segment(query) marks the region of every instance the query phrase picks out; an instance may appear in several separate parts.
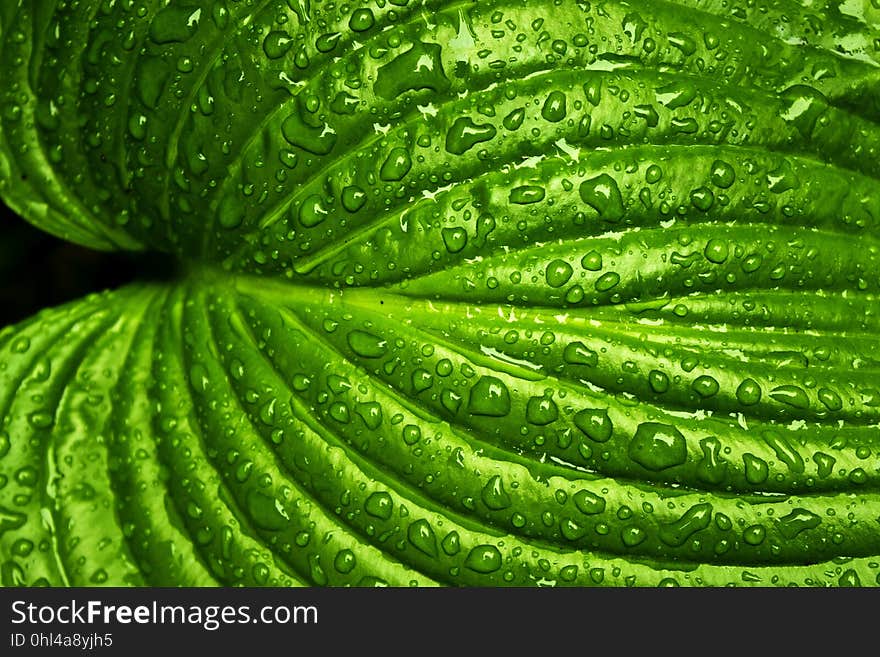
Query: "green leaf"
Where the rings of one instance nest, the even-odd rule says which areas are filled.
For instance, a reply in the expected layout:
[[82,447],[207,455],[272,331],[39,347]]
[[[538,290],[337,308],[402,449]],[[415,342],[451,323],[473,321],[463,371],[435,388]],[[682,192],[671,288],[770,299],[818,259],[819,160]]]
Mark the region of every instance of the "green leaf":
[[96,248],[146,249],[171,253],[187,264],[186,274],[167,284],[135,285],[46,312],[0,335],[0,575],[4,584],[259,585],[823,585],[880,583],[880,363],[879,96],[878,11],[868,3],[803,7],[789,2],[731,11],[723,2],[657,2],[641,10],[624,3],[399,2],[395,3],[155,2],[7,3],[0,16],[0,195],[25,218],[46,230]]

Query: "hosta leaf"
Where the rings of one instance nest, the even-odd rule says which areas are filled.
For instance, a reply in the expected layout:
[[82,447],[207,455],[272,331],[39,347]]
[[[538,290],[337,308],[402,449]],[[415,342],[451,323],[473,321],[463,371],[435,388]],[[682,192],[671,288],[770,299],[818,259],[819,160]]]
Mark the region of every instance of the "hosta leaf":
[[179,281],[131,287],[52,310],[3,333],[0,387],[0,552],[3,583],[204,585],[209,584],[573,585],[877,584],[880,570],[880,359],[878,148],[880,144],[880,14],[871,2],[729,8],[722,2],[320,2],[155,0],[147,3],[16,1],[0,9],[0,192],[9,205],[39,227],[92,247],[167,251],[188,264]]

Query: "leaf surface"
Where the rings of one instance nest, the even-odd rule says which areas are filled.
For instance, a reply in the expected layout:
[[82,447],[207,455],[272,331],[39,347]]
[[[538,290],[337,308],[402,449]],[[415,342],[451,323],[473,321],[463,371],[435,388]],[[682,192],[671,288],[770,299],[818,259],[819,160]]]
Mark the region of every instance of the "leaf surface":
[[789,1],[731,11],[721,2],[497,2],[304,3],[273,0],[226,2],[9,2],[0,13],[0,193],[10,206],[45,230],[94,248],[167,251],[187,263],[187,273],[174,282],[135,285],[46,312],[2,333],[0,383],[0,544],[3,584],[260,585],[584,585],[877,584],[880,549],[880,310],[878,18],[871,2],[805,6]]

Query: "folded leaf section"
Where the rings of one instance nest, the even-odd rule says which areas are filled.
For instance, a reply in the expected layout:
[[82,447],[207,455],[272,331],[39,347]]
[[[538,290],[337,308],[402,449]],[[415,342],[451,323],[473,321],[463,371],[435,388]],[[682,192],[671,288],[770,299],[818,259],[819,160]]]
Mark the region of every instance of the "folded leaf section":
[[[727,331],[695,330],[687,315],[619,306],[603,308],[597,317],[502,304],[425,300],[388,290],[322,290],[200,270],[175,286],[133,286],[54,309],[0,333],[4,367],[0,373],[0,548],[5,585],[491,585],[876,585],[880,502],[876,468],[877,422],[865,379],[853,365],[847,339],[821,346],[800,332],[740,320]],[[828,321],[845,312],[848,298],[825,300]],[[757,335],[763,348],[750,352],[736,341]],[[851,338],[877,342],[876,329]],[[777,298],[761,301],[772,312]]]

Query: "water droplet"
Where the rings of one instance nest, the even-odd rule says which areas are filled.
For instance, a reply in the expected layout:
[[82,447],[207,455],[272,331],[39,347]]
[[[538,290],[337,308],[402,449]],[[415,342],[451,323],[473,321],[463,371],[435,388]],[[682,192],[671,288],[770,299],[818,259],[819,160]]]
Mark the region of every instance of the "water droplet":
[[843,572],[838,580],[838,585],[841,587],[862,587],[861,581],[857,573],[854,569],[848,569]]
[[594,178],[584,181],[581,185],[579,191],[582,200],[600,214],[601,219],[611,222],[620,221],[624,215],[623,200],[617,183],[609,174],[602,174]]
[[606,292],[611,290],[619,284],[621,279],[619,274],[616,272],[606,272],[595,281],[595,289],[599,292]]
[[525,118],[525,110],[521,108],[518,108],[509,113],[503,120],[502,125],[509,131],[515,131],[521,126]]
[[330,109],[335,113],[341,115],[354,115],[356,112],[360,101],[354,96],[344,91],[340,91],[334,98],[330,105]]
[[591,439],[597,442],[606,442],[611,438],[613,431],[613,424],[608,415],[607,410],[601,409],[584,409],[575,414],[574,419],[574,424],[586,435]]
[[191,7],[169,6],[156,13],[150,24],[149,33],[150,39],[157,44],[161,45],[186,42],[194,35],[198,28],[201,10],[195,10]]
[[807,409],[810,405],[809,400],[804,390],[797,386],[791,385],[784,385],[773,389],[769,394],[773,399],[799,409]]
[[695,504],[683,514],[678,520],[662,526],[658,532],[658,536],[663,543],[673,547],[680,547],[695,533],[708,527],[711,521],[712,507],[709,503]]
[[588,73],[588,81],[584,83],[583,87],[586,98],[589,103],[597,108],[601,100],[601,90],[603,78],[599,73],[595,72],[593,73]]
[[444,537],[444,538],[441,542],[441,547],[446,554],[450,556],[456,555],[460,550],[460,539],[459,535],[456,531],[452,531]]
[[352,12],[349,22],[349,28],[356,32],[362,32],[370,29],[374,24],[375,20],[372,10],[368,8],[359,8]]
[[243,223],[244,217],[244,212],[237,199],[230,197],[226,197],[221,200],[218,209],[217,222],[223,229],[232,230],[237,228]]
[[679,109],[688,105],[696,99],[697,95],[697,87],[692,83],[685,80],[676,80],[655,90],[655,95],[658,101],[671,110]]
[[[334,149],[337,139],[337,134],[326,124],[314,126],[307,123],[303,116],[308,110],[303,107],[302,102],[298,100],[298,108],[288,116],[281,126],[282,134],[286,141],[316,155],[327,155]],[[309,121],[314,122],[310,117]]]
[[344,402],[335,402],[330,405],[328,413],[331,418],[338,422],[345,424],[350,423],[350,415],[348,407]]
[[385,492],[377,492],[370,495],[363,506],[366,513],[372,516],[383,520],[387,520],[391,517],[393,510],[393,502],[391,496]]
[[490,376],[484,376],[471,388],[468,410],[473,415],[500,417],[507,415],[510,411],[511,403],[509,391],[505,385],[500,379]]
[[289,526],[289,519],[279,500],[252,488],[247,495],[247,507],[251,521],[260,528],[272,531],[279,531]]
[[419,442],[421,438],[421,431],[418,426],[410,424],[405,426],[402,433],[404,443],[411,446]]
[[526,420],[532,424],[540,426],[544,426],[553,422],[558,418],[558,408],[551,398],[545,397],[532,397],[527,404],[526,415]]
[[639,425],[633,438],[630,442],[628,449],[628,454],[631,459],[649,470],[658,471],[685,463],[687,458],[687,450],[685,438],[678,429],[670,425],[653,422],[647,422]]
[[314,584],[318,586],[325,586],[329,583],[325,572],[320,562],[320,556],[316,554],[309,555],[309,576]]
[[272,31],[265,38],[263,44],[263,49],[266,55],[270,59],[278,59],[287,54],[292,47],[294,41],[290,35],[282,31]]
[[565,362],[577,365],[583,365],[591,367],[595,367],[598,362],[598,354],[594,351],[585,346],[582,342],[573,342],[566,346],[563,353],[563,358]]
[[753,379],[747,378],[739,385],[736,391],[737,400],[742,404],[746,406],[751,406],[756,404],[760,401],[762,394],[759,384]]
[[745,477],[748,482],[754,485],[763,483],[767,478],[769,474],[769,468],[767,463],[762,459],[750,453],[745,453],[742,458],[744,463],[745,471]]
[[564,297],[564,300],[569,304],[577,304],[582,302],[585,297],[585,293],[583,289],[580,285],[573,285],[567,292]]
[[359,211],[365,204],[367,199],[367,195],[360,187],[354,186],[348,186],[343,189],[341,196],[342,205],[347,211],[353,213]]
[[379,337],[367,332],[359,330],[353,330],[348,335],[348,343],[352,350],[358,355],[365,358],[379,358],[383,356],[387,353],[387,342]]
[[394,100],[407,91],[414,91],[428,89],[435,92],[442,93],[448,90],[450,83],[442,67],[441,45],[416,42],[412,48],[378,70],[374,90],[377,95],[388,100]]
[[667,375],[661,371],[657,370],[651,370],[648,375],[648,381],[651,388],[655,393],[662,394],[668,391],[669,387],[669,379]]
[[762,437],[767,444],[772,448],[778,458],[787,465],[790,470],[795,473],[803,473],[805,470],[805,465],[801,456],[782,435],[774,431],[766,431],[762,433]]
[[560,530],[563,537],[570,541],[577,541],[583,538],[587,532],[587,527],[580,525],[572,519],[568,518],[560,521]]
[[817,515],[803,508],[795,508],[787,515],[778,519],[778,528],[783,537],[789,540],[794,539],[797,535],[806,530],[815,528],[821,524],[821,518]]
[[701,480],[713,484],[719,484],[724,480],[727,474],[727,463],[721,456],[721,444],[717,438],[709,437],[700,441],[700,446],[703,456],[696,469],[697,475]]
[[841,410],[843,405],[840,396],[835,392],[827,388],[820,388],[818,392],[818,399],[829,411],[837,411]]
[[546,191],[543,187],[531,185],[517,187],[511,190],[509,197],[509,202],[520,205],[524,205],[536,203],[545,199]]
[[328,217],[329,213],[323,206],[322,198],[318,195],[312,195],[304,200],[299,210],[299,220],[302,225],[307,228],[312,228],[322,223]]
[[710,398],[717,394],[719,390],[719,384],[717,380],[710,376],[706,375],[701,375],[694,380],[691,387],[701,398]]
[[487,574],[497,571],[502,566],[502,556],[498,549],[494,546],[485,544],[474,547],[469,553],[465,562],[466,567],[478,573]]
[[400,181],[411,170],[412,164],[411,158],[409,153],[405,148],[397,147],[392,149],[382,166],[380,172],[380,178],[385,181],[391,182]]
[[382,423],[383,415],[381,405],[376,402],[367,402],[359,404],[356,408],[356,412],[361,418],[369,429],[374,430],[378,428]]
[[726,162],[721,160],[715,160],[712,165],[711,170],[710,177],[712,184],[719,188],[726,189],[732,186],[735,181],[736,175],[733,166]]
[[603,267],[603,259],[601,254],[594,250],[588,253],[582,258],[581,263],[583,268],[589,271],[600,271]]
[[468,117],[461,117],[456,120],[447,133],[445,147],[448,152],[457,155],[462,155],[476,145],[493,139],[497,133],[494,126],[490,124],[478,124]]
[[411,379],[414,391],[418,393],[428,389],[433,385],[433,374],[422,368],[418,368],[413,373]]
[[746,543],[753,546],[758,546],[765,540],[766,534],[766,529],[760,525],[753,525],[743,530],[743,538]]
[[620,533],[621,540],[626,547],[634,547],[642,543],[647,537],[647,532],[641,528],[636,526],[628,526],[630,527],[623,528]]
[[52,413],[44,411],[36,411],[28,414],[28,423],[36,430],[46,429],[50,427],[54,424],[54,416]]
[[337,554],[334,560],[334,567],[340,574],[349,574],[356,566],[356,557],[352,551],[348,549],[342,549]]
[[333,33],[329,33],[321,35],[315,40],[315,48],[322,53],[328,53],[335,49],[341,37],[340,33],[337,32]]
[[725,240],[717,239],[712,239],[708,241],[704,251],[704,255],[707,260],[715,264],[721,264],[725,262],[729,256],[729,248],[728,244]]
[[453,253],[457,253],[464,249],[467,243],[468,238],[466,230],[460,227],[455,227],[451,228],[444,228],[441,232],[444,244],[448,252]]
[[767,182],[772,193],[780,194],[800,187],[800,181],[789,160],[783,160],[776,169],[767,173]]
[[746,273],[753,273],[759,269],[763,263],[763,257],[759,254],[753,254],[746,255],[741,264],[741,269]]
[[714,194],[708,187],[701,187],[694,190],[690,193],[690,198],[692,205],[701,211],[706,212],[711,209],[714,203]]
[[545,273],[547,284],[552,287],[557,288],[561,287],[567,283],[573,274],[573,268],[567,262],[557,259],[549,263]]
[[836,461],[835,457],[822,452],[816,452],[812,457],[818,468],[818,474],[820,478],[825,478],[831,475],[833,471],[833,467]]
[[602,497],[586,490],[580,490],[573,495],[572,499],[576,507],[582,513],[586,515],[595,515],[604,512],[606,505],[606,500]]
[[431,557],[436,557],[438,554],[436,536],[433,529],[427,520],[423,519],[419,519],[411,523],[407,530],[407,540],[418,550]]
[[548,96],[542,108],[542,115],[545,120],[555,123],[561,121],[566,117],[567,111],[566,105],[567,101],[565,94],[559,91],[553,91]]
[[829,104],[827,99],[823,94],[813,87],[805,85],[795,85],[782,92],[782,97],[787,103],[787,107],[781,114],[782,119],[790,123],[805,137],[809,138],[814,131],[819,118],[829,109]]
[[504,488],[502,478],[498,475],[493,475],[481,491],[481,498],[486,506],[493,510],[501,510],[507,508],[511,505],[511,498]]
[[674,32],[668,34],[667,37],[670,45],[678,49],[685,56],[691,56],[696,50],[696,44],[694,40],[686,34],[682,33]]

